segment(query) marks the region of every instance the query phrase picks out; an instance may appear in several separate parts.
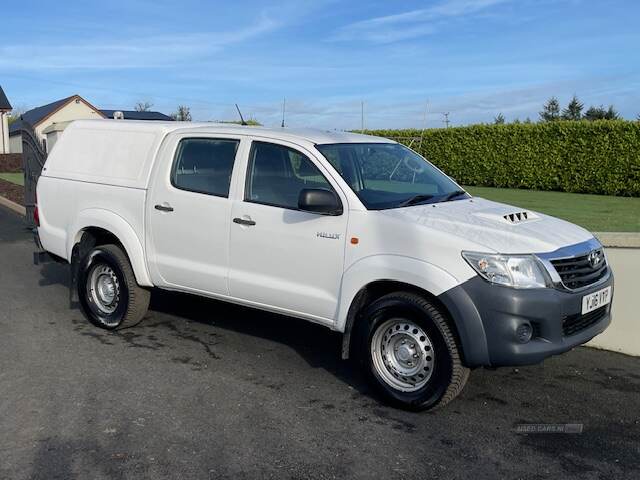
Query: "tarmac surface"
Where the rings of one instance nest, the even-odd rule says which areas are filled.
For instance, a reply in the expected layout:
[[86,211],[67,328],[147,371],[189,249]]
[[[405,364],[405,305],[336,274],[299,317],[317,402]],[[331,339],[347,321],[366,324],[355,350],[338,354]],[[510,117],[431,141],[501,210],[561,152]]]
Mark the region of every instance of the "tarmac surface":
[[[186,295],[153,291],[150,315],[140,325],[113,334],[91,326],[77,309],[69,309],[68,267],[58,264],[32,265],[33,239],[18,216],[0,206],[0,479],[145,478],[279,478],[395,478],[525,478],[640,479],[640,359],[582,347],[533,367],[473,371],[464,392],[446,408],[430,413],[409,413],[382,405],[349,363],[340,360],[340,336],[320,326],[298,320]],[[530,423],[582,424],[582,433],[518,433],[515,426]]]

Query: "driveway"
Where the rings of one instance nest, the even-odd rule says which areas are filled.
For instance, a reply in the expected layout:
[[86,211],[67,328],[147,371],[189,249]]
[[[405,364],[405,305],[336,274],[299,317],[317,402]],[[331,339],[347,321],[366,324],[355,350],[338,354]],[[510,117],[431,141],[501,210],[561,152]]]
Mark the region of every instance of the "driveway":
[[[443,410],[418,415],[383,406],[346,362],[340,360],[340,336],[324,328],[298,320],[185,295],[153,292],[151,315],[139,326],[113,334],[89,326],[77,309],[69,309],[67,267],[57,264],[31,265],[32,240],[16,215],[0,207],[0,479],[36,478],[182,478],[462,478],[638,478],[640,470],[640,359],[583,347],[530,368],[474,371],[462,395]],[[519,434],[513,428],[519,423],[582,423],[582,434]]]

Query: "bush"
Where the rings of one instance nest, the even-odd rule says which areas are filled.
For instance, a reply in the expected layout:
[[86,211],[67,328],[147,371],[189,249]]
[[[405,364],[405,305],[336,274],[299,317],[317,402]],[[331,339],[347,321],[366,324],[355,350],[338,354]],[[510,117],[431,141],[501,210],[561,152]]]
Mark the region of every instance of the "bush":
[[365,133],[392,138],[413,148],[459,182],[465,185],[546,190],[640,197],[640,122],[618,121],[563,121],[532,124],[482,125],[444,129],[426,129],[421,142],[422,130],[376,130]]

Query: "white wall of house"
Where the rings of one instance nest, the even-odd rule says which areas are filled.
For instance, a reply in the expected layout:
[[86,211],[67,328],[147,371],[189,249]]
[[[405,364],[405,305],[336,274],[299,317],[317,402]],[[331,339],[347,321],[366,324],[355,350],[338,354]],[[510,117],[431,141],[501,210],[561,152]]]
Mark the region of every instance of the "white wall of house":
[[9,153],[22,153],[22,142],[21,135],[13,135],[9,137]]
[[10,149],[9,138],[8,116],[8,112],[0,112],[0,154],[12,153]]
[[47,152],[50,152],[59,138],[61,131],[51,131],[53,132],[48,132],[46,135],[46,142]]
[[51,151],[60,137],[65,128],[69,125],[70,122],[65,122],[61,123],[55,123],[45,129],[43,132],[46,137],[47,152],[51,152]]
[[86,119],[99,119],[104,118],[101,114],[80,100],[76,99],[67,104],[35,127],[35,131],[36,135],[41,142],[45,144],[46,136],[44,130],[55,123],[61,123],[75,120]]

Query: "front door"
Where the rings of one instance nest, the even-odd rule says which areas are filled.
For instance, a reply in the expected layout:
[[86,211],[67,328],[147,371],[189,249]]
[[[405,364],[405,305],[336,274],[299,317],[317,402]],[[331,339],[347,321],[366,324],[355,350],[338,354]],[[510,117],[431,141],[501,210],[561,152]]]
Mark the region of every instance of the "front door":
[[[273,307],[323,322],[328,323],[335,317],[343,268],[347,217],[346,200],[308,156],[296,148],[284,144],[253,141],[249,154],[243,196],[233,203],[230,230],[230,257],[229,286],[231,296],[261,305]],[[314,214],[298,210],[298,197],[301,190],[306,188],[320,188],[335,191],[342,200],[344,213],[338,216]]]
[[150,266],[158,279],[154,281],[158,286],[223,295],[228,295],[227,279],[229,246],[229,225],[231,209],[230,191],[231,179],[236,156],[240,153],[241,138],[203,136],[178,138],[175,154],[169,155],[159,167],[150,190],[147,206],[150,232],[148,239]]

